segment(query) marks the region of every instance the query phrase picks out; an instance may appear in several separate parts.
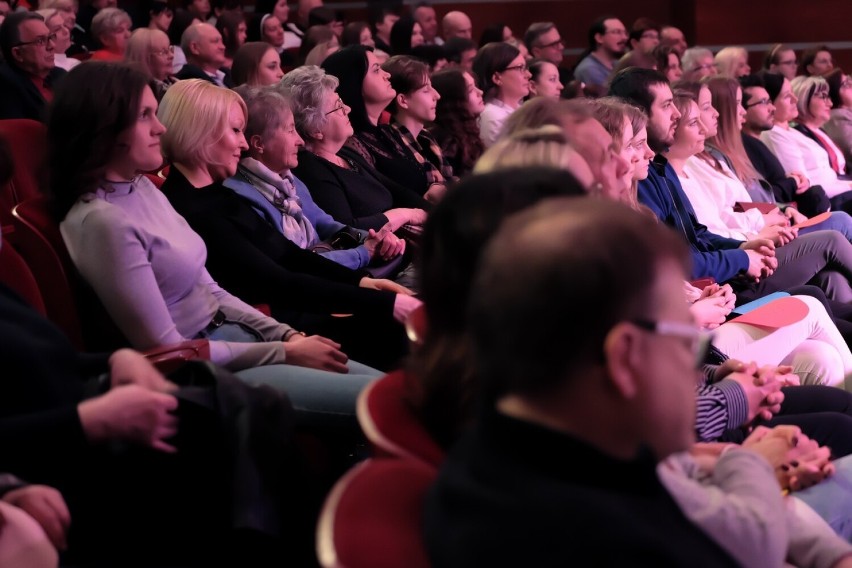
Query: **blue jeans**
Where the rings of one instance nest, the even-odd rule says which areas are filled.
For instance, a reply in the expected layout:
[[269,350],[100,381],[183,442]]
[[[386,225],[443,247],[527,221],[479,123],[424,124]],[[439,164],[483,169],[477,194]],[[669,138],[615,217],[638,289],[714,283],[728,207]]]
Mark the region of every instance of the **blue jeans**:
[[800,230],[799,234],[805,234],[816,231],[823,230],[835,230],[841,233],[852,243],[852,217],[844,211],[832,211],[828,220],[821,223]]
[[833,476],[812,487],[792,494],[802,500],[818,513],[835,531],[839,535],[848,541],[852,541],[852,456],[847,456],[834,461],[836,472]]
[[[269,386],[287,394],[300,419],[306,422],[320,422],[331,420],[351,418],[355,416],[357,398],[362,389],[369,383],[385,373],[351,360],[347,364],[350,373],[345,374],[286,364],[267,365],[244,370],[234,373],[237,377],[249,384]],[[249,330],[236,323],[226,323],[207,334],[208,339],[237,342],[258,342],[257,336]]]

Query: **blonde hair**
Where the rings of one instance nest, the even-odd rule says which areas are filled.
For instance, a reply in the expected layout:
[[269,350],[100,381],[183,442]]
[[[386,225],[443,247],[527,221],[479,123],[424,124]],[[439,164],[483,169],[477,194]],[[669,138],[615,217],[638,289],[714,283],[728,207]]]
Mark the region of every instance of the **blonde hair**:
[[49,21],[57,16],[62,17],[62,11],[56,8],[52,8],[48,9],[41,9],[34,11],[43,17],[45,25],[49,27]]
[[72,12],[76,13],[78,8],[78,2],[71,0],[41,0],[39,3],[40,10],[39,11],[51,9],[64,12]]
[[128,62],[137,64],[140,68],[150,76],[152,75],[150,65],[150,57],[155,36],[160,35],[166,39],[166,44],[169,45],[168,36],[164,32],[158,29],[142,28],[134,30],[128,43],[124,59]]
[[572,171],[577,158],[582,159],[576,151],[570,146],[562,128],[550,125],[537,128],[521,130],[499,141],[485,152],[477,162],[474,168],[474,173],[486,173],[498,170],[520,167],[541,166]]
[[808,121],[814,118],[809,108],[814,96],[821,95],[829,93],[829,85],[823,76],[797,76],[791,82],[791,89],[798,100],[797,104],[800,120],[803,119]]
[[714,57],[714,62],[717,68],[719,75],[736,78],[736,68],[739,59],[744,59],[747,63],[748,59],[748,54],[745,48],[738,46],[729,46],[720,50]]
[[167,160],[188,165],[214,165],[209,151],[220,142],[229,127],[230,106],[236,103],[242,111],[244,120],[247,121],[247,108],[242,98],[235,92],[215,85],[208,81],[200,79],[190,79],[177,82],[168,89],[159,106],[158,118],[167,128],[161,139],[162,151]]

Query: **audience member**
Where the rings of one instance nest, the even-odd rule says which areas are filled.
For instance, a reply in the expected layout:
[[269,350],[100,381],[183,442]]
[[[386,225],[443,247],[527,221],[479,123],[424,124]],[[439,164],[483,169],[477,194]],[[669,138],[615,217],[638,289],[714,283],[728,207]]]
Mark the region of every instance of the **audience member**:
[[212,12],[210,0],[180,0],[183,9],[191,13],[196,18],[202,22],[207,22],[208,18],[211,16]]
[[446,44],[441,46],[435,45],[427,45],[423,44],[412,49],[411,56],[427,64],[430,75],[440,71],[446,68],[448,63],[445,51]]
[[129,15],[123,10],[116,8],[105,8],[97,13],[92,21],[90,33],[101,47],[90,55],[93,61],[120,61],[124,59],[127,45],[131,35],[132,22]]
[[189,12],[185,10],[176,10],[168,31],[170,42],[174,49],[173,74],[177,74],[187,62],[186,55],[181,46],[181,42],[184,32],[191,26],[195,24],[201,23],[201,21]]
[[304,64],[309,66],[313,65],[318,66],[322,65],[326,58],[340,49],[340,46],[330,42],[324,42],[317,45],[310,51],[305,59]]
[[841,151],[847,164],[852,163],[852,79],[839,68],[835,68],[824,76],[829,86],[829,94],[832,105],[830,113],[830,118],[822,127],[824,131]]
[[728,46],[719,51],[716,55],[714,59],[718,74],[727,77],[732,77],[736,79],[740,77],[751,73],[751,69],[748,63],[748,53],[745,48],[737,46]]
[[236,51],[246,42],[247,34],[247,25],[245,16],[242,11],[225,11],[217,18],[215,27],[220,34],[225,48],[225,61],[224,68],[231,69]]
[[683,76],[680,57],[678,53],[672,46],[660,45],[654,50],[653,54],[656,60],[656,69],[664,75],[671,84],[681,80]]
[[[347,77],[352,83],[339,83],[337,78],[316,67],[303,67],[288,73],[281,82],[282,89],[291,102],[297,130],[306,144],[292,173],[305,183],[318,206],[339,222],[359,229],[379,231],[388,224],[393,233],[406,225],[420,226],[425,222],[426,214],[422,207],[427,203],[414,193],[378,173],[370,162],[357,152],[342,152],[344,145],[353,135],[353,127],[357,124],[372,126],[365,102],[366,97],[377,96],[375,79],[366,77],[374,74],[373,63],[366,69],[366,63],[361,63],[363,69],[352,69]],[[338,72],[353,66],[363,54],[371,55],[370,51],[354,52],[348,50],[366,50],[360,46],[351,46],[332,56],[326,63],[331,63],[327,72]],[[360,104],[360,116],[356,116],[356,108],[345,103],[347,99],[353,104]],[[376,135],[384,136],[383,131],[373,130]],[[382,75],[388,75],[377,68]]]
[[528,68],[531,75],[529,85],[530,97],[542,96],[559,99],[564,87],[559,78],[559,70],[554,64],[549,61],[541,59],[534,59],[528,63]]
[[151,29],[158,29],[166,33],[168,33],[174,14],[173,10],[169,6],[168,2],[163,0],[151,0],[147,3],[149,7],[148,12],[149,19],[148,26]]
[[632,24],[628,37],[628,45],[630,50],[638,51],[649,56],[660,43],[660,26],[654,21],[646,17],[641,17]]
[[388,54],[392,52],[390,45],[390,34],[393,27],[399,17],[392,9],[379,5],[370,9],[370,23],[376,48]]
[[278,83],[284,75],[280,63],[280,57],[275,48],[265,42],[248,42],[239,48],[234,56],[231,72],[231,78],[234,86],[247,85],[255,87],[273,85]]
[[364,45],[370,47],[375,47],[375,43],[373,39],[373,35],[367,22],[361,21],[349,22],[345,27],[340,39],[341,47],[345,47],[348,45]]
[[[429,2],[423,1],[419,1],[414,7],[412,14],[413,19],[420,25],[423,38],[423,43],[442,45],[444,40],[438,36],[438,31],[439,25],[435,9]],[[393,55],[401,54],[394,51]]]
[[322,25],[310,27],[303,36],[299,52],[299,57],[300,61],[304,62],[309,54],[318,46],[325,45],[325,51],[329,52],[340,47],[339,40],[329,26]]
[[287,30],[288,30],[300,38],[302,38],[311,25],[309,20],[310,12],[315,8],[323,6],[323,0],[297,0],[297,12],[295,21],[289,20],[286,25]]
[[139,28],[133,32],[127,46],[126,55],[126,61],[137,65],[139,69],[144,71],[154,81],[152,86],[156,99],[160,100],[168,87],[176,81],[172,73],[174,54],[167,35],[159,29]]
[[309,14],[308,22],[310,27],[319,26],[328,26],[339,40],[344,28],[343,16],[342,11],[323,6],[312,8]]
[[454,37],[459,37],[472,40],[472,23],[469,17],[464,12],[458,11],[450,11],[443,17],[442,22],[443,39],[446,41]]
[[681,57],[682,57],[688,46],[683,32],[677,27],[669,25],[663,25],[660,29],[660,41],[661,45],[673,48],[676,53]]
[[574,70],[574,78],[584,83],[589,91],[594,95],[600,95],[605,92],[608,79],[617,61],[625,52],[627,45],[627,32],[623,23],[617,18],[610,16],[605,16],[595,21],[589,30],[588,37],[588,47]]
[[477,86],[471,73],[456,69],[447,69],[432,76],[432,85],[440,96],[437,103],[435,120],[429,129],[439,144],[443,154],[452,167],[454,173],[460,177],[470,173],[484,150],[484,146],[480,135],[478,118],[484,109],[483,92]]
[[832,56],[826,45],[808,49],[803,52],[797,75],[806,76],[824,75],[834,68]]
[[449,68],[455,68],[465,72],[471,73],[473,68],[473,62],[477,54],[477,49],[475,43],[471,40],[455,37],[457,38],[451,38],[442,46],[444,50]]
[[256,3],[254,20],[247,38],[250,41],[257,41],[261,40],[263,19],[268,14],[275,17],[284,27],[284,32],[283,49],[285,50],[298,48],[301,44],[301,37],[289,29],[286,25],[288,23],[290,10],[286,0],[260,0]]
[[796,75],[797,63],[795,50],[781,43],[776,43],[767,52],[764,59],[763,69],[770,73],[780,74],[791,81]]
[[223,69],[226,60],[225,49],[220,33],[211,24],[201,23],[190,25],[183,34],[181,41],[182,51],[186,54],[187,64],[176,74],[176,78],[180,80],[195,78],[204,80],[221,87],[232,87],[229,71]]
[[50,33],[41,16],[30,12],[15,12],[6,17],[0,27],[0,51],[4,59],[0,66],[0,119],[23,118],[42,120],[45,103],[52,100],[54,85],[65,74],[64,70],[55,66],[55,49],[56,35]]
[[686,49],[681,57],[681,64],[683,72],[683,80],[688,81],[698,81],[706,77],[717,75],[717,70],[712,52],[708,49],[696,46],[691,48]]
[[480,116],[480,135],[486,148],[494,144],[499,136],[504,122],[520,105],[522,101],[529,93],[529,80],[531,75],[527,68],[525,60],[517,49],[505,43],[491,43],[480,49],[473,63],[473,70],[478,80],[478,85],[484,94],[485,108]]
[[406,16],[399,19],[394,25],[391,31],[390,38],[391,55],[410,55],[412,48],[426,44],[420,23],[412,17]]

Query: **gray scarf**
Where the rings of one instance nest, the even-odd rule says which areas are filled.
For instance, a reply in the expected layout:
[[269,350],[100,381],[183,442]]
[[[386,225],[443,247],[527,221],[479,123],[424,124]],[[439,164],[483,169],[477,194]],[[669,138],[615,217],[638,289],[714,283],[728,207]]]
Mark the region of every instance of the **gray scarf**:
[[283,176],[271,170],[262,163],[252,158],[243,158],[240,163],[240,172],[258,192],[282,213],[282,232],[286,238],[304,249],[314,245],[319,240],[314,228],[309,220],[303,214],[300,201],[297,195],[293,178],[289,172]]

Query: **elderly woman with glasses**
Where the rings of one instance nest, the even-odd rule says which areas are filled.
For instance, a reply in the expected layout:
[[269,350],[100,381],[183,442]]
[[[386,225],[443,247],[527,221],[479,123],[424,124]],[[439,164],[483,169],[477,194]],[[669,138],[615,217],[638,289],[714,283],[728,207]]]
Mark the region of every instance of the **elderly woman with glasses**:
[[174,55],[174,49],[171,45],[167,34],[158,29],[141,28],[134,31],[127,46],[126,60],[136,64],[139,69],[147,73],[154,82],[156,88],[154,93],[158,100],[162,98],[167,88],[177,80],[172,74]]
[[473,70],[478,79],[478,86],[484,92],[485,107],[480,116],[480,136],[487,149],[497,141],[504,122],[521,104],[524,98],[529,94],[531,73],[528,71],[525,60],[519,50],[505,43],[492,43],[480,48],[473,63]]
[[[297,129],[305,144],[305,149],[299,153],[298,166],[292,172],[308,186],[315,203],[339,222],[359,229],[379,231],[386,227],[393,232],[406,225],[421,226],[425,221],[427,213],[418,205],[425,202],[408,189],[398,187],[379,173],[357,153],[342,153],[343,146],[353,133],[352,117],[355,111],[344,102],[336,90],[339,84],[336,77],[326,74],[320,67],[304,66],[289,72],[280,83],[282,90],[290,99]],[[343,51],[363,47],[351,46]]]
[[[823,77],[797,77],[792,83],[784,79],[778,91],[772,81],[767,81],[767,91],[774,97],[775,115],[773,129],[761,133],[761,139],[778,158],[787,173],[798,171],[804,173],[812,185],[820,185],[831,201],[834,209],[843,209],[849,211],[849,202],[852,198],[852,184],[838,177],[846,172],[846,161],[841,151],[821,129],[830,117],[831,103],[828,84]],[[797,124],[790,124],[795,119]]]

